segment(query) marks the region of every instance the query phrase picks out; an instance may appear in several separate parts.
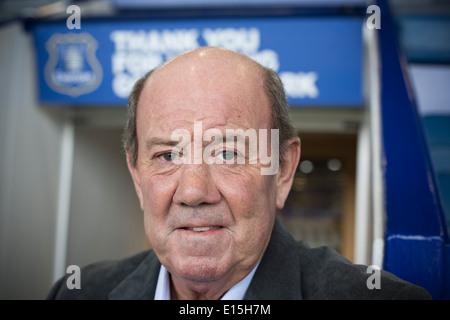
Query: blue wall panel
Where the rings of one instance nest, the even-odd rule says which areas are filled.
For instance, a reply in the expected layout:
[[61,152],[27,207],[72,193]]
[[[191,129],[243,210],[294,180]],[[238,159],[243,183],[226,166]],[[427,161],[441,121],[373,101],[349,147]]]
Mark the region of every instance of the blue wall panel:
[[382,14],[382,27],[379,32],[381,67],[381,90],[383,145],[384,158],[380,160],[384,165],[385,199],[386,209],[385,269],[408,281],[422,286],[430,292],[434,298],[443,298],[450,279],[446,278],[446,269],[449,265],[446,261],[448,237],[443,211],[438,192],[436,178],[433,171],[421,121],[410,89],[409,80],[406,76],[406,61],[399,47],[392,18],[386,1],[378,1]]

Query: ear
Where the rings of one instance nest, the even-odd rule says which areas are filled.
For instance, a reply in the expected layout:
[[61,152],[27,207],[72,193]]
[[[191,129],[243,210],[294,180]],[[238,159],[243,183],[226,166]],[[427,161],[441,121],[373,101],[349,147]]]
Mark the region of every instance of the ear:
[[132,164],[132,159],[131,155],[127,150],[126,154],[126,158],[128,169],[131,175],[134,184],[135,190],[139,199],[140,203],[141,210],[144,211],[144,202],[141,187],[139,175],[138,168]]
[[300,137],[295,137],[285,142],[286,147],[283,161],[281,163],[280,168],[277,175],[277,192],[276,205],[279,210],[283,208],[286,200],[291,188],[295,174],[300,158],[301,150],[300,145],[301,147]]

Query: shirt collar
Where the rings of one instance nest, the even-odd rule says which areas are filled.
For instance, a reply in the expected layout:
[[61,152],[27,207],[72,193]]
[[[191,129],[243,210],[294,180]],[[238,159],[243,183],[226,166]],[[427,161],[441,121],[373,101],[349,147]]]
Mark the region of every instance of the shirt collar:
[[[259,264],[259,262],[250,273],[244,278],[227,291],[221,300],[243,300],[245,294],[247,290]],[[169,274],[166,268],[162,264],[161,266],[158,277],[154,300],[170,300],[170,281]]]

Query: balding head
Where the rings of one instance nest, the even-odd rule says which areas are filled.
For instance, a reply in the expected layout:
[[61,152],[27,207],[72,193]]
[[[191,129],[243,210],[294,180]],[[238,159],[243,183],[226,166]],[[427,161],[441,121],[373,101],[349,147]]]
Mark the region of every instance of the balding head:
[[153,73],[152,77],[156,76],[161,73],[173,73],[177,75],[185,74],[194,77],[204,78],[206,74],[210,75],[215,74],[219,77],[233,72],[235,76],[248,76],[250,74],[260,75],[264,68],[255,61],[244,55],[239,53],[222,48],[214,47],[202,47],[197,49],[180,54],[169,60],[162,65]]

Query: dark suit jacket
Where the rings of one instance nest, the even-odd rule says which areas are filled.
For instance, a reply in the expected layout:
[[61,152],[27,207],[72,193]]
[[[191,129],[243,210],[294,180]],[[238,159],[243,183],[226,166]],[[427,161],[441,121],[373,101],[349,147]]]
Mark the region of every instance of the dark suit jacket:
[[[304,244],[300,244],[282,227],[280,223],[276,221],[269,244],[245,295],[245,299],[254,300],[258,299],[273,300],[281,299],[285,300],[296,299],[431,299],[430,295],[424,289],[404,281],[385,271],[381,271],[381,289],[368,289],[366,282],[371,273],[366,273],[368,267],[353,264],[328,247],[310,248]],[[153,251],[149,250],[120,261],[96,263],[81,269],[81,289],[68,289],[66,285],[67,276],[55,283],[49,294],[47,299],[153,299],[160,267],[160,263]]]

